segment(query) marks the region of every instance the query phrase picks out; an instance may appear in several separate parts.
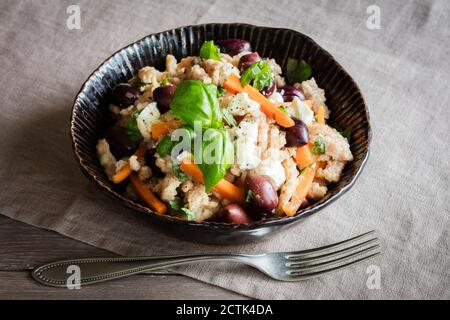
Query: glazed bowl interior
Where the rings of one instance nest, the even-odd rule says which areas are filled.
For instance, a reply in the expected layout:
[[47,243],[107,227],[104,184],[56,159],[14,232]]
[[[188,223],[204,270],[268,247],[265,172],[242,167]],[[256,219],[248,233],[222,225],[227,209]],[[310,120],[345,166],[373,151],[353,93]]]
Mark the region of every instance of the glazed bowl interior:
[[[71,121],[71,132],[75,157],[85,175],[99,187],[121,203],[148,216],[153,225],[176,236],[209,243],[224,243],[230,241],[244,242],[265,236],[323,208],[349,189],[360,173],[368,156],[371,133],[368,111],[359,88],[347,72],[334,60],[332,56],[307,36],[292,30],[254,26],[245,24],[207,24],[203,25],[183,27],[148,36],[116,52],[94,71],[83,85],[74,102]],[[157,215],[147,208],[123,196],[123,189],[109,181],[96,155],[96,143],[103,135],[108,123],[108,97],[114,86],[133,77],[140,68],[149,65],[163,71],[166,54],[172,54],[178,59],[191,55],[198,55],[199,49],[204,40],[238,38],[248,40],[260,56],[274,58],[283,68],[284,75],[288,57],[306,60],[312,67],[314,76],[320,88],[324,88],[331,115],[331,121],[344,128],[352,127],[352,134],[350,145],[354,160],[346,164],[340,181],[329,186],[329,190],[325,197],[311,206],[301,210],[294,217],[276,217],[243,225],[236,225],[214,222],[190,222],[167,216]]]

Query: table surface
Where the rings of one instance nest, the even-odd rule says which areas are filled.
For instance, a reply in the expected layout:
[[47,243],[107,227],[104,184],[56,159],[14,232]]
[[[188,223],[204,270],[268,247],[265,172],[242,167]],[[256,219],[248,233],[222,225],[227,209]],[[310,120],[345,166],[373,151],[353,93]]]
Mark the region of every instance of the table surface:
[[0,284],[0,299],[187,299],[241,299],[245,297],[227,290],[183,276],[174,274],[166,275],[159,275],[152,273],[140,274],[121,279],[84,287],[79,290],[47,287],[34,281],[31,275],[31,270],[42,264],[57,260],[79,257],[114,256],[112,253],[63,236],[54,232],[34,227],[0,215]]

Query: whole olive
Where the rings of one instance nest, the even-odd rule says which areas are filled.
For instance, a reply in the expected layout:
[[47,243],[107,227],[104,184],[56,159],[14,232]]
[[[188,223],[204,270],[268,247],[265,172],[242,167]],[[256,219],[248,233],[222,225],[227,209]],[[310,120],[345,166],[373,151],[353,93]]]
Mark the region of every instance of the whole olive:
[[248,67],[257,62],[261,60],[261,59],[258,53],[256,52],[252,52],[254,53],[251,53],[244,55],[240,58],[238,66],[241,72],[245,71]]
[[106,132],[105,137],[109,145],[111,152],[117,160],[127,156],[130,156],[134,153],[138,146],[138,144],[130,139],[126,133],[125,128],[117,126],[112,127],[108,128]]
[[251,204],[258,209],[266,213],[270,213],[274,210],[278,203],[278,196],[275,188],[273,184],[268,176],[249,173],[246,177],[245,182],[245,187],[247,191],[251,191],[252,194],[251,199]]
[[128,107],[128,106],[132,105],[139,96],[140,93],[138,89],[127,83],[122,83],[115,86],[112,93],[112,102],[118,106],[122,108]]
[[248,41],[240,39],[226,39],[224,40],[219,40],[215,41],[215,44],[217,44],[221,50],[221,52],[227,53],[231,56],[233,56],[238,54],[242,52],[248,52],[252,51],[251,45]]
[[274,92],[276,88],[276,85],[274,79],[272,79],[272,81],[270,85],[265,87],[261,91],[262,94],[267,97],[271,96]]
[[285,102],[289,102],[293,101],[294,98],[297,97],[302,101],[306,99],[305,98],[302,92],[297,88],[293,86],[291,86],[287,85],[283,87],[280,92]]
[[170,106],[170,103],[174,94],[176,90],[176,87],[172,85],[167,85],[169,86],[161,86],[157,88],[153,91],[153,99],[158,103],[158,107],[160,112],[163,113],[169,110]]
[[243,224],[250,223],[252,220],[246,212],[240,205],[231,203],[225,206],[224,209],[225,210],[224,217],[226,221],[231,223],[238,224]]
[[291,147],[295,147],[304,145],[308,143],[309,141],[309,134],[307,126],[303,121],[297,118],[293,117],[292,118],[294,121],[295,125],[287,129],[286,130],[286,146]]
[[164,173],[161,170],[156,164],[156,155],[155,157],[156,149],[154,148],[147,150],[144,157],[145,161],[145,165],[151,168],[152,173],[152,177],[153,176],[161,178],[164,177]]

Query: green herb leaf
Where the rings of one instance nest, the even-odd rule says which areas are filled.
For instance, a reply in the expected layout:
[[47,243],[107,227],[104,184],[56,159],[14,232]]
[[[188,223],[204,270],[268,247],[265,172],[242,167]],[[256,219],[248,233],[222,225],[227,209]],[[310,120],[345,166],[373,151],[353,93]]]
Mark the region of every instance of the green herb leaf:
[[225,176],[226,172],[232,165],[234,158],[234,148],[230,137],[227,131],[222,129],[209,129],[205,131],[200,152],[197,149],[193,151],[200,154],[194,154],[197,163],[203,175],[206,192],[210,192],[213,187]]
[[171,140],[170,136],[164,136],[161,140],[156,147],[156,152],[162,157],[163,157],[170,154],[172,150],[176,143],[176,142]]
[[131,140],[135,142],[139,142],[141,141],[143,137],[138,128],[137,123],[137,118],[140,114],[138,112],[134,112],[133,114],[132,112],[131,118],[128,123],[125,129],[126,133]]
[[291,84],[297,83],[301,83],[303,81],[310,79],[312,75],[312,69],[308,63],[304,60],[303,59],[299,61],[295,59],[291,58],[288,58],[287,67],[287,74],[286,72],[288,82]]
[[353,128],[349,127],[347,128],[343,131],[340,132],[340,133],[347,141],[347,142],[351,143],[350,142],[351,137],[352,129]]
[[350,142],[352,132],[352,128],[350,127],[346,127],[348,128],[344,129],[335,122],[330,120],[329,125],[334,128],[349,142]]
[[183,207],[182,209],[181,207],[181,211],[182,211],[186,214],[188,221],[190,221],[195,220],[196,216],[196,213],[191,210],[187,208]]
[[326,147],[325,140],[320,136],[319,136],[315,139],[314,144],[312,150],[313,153],[317,155],[322,154],[324,154],[326,151]]
[[170,199],[169,204],[172,210],[176,211],[180,211],[183,207],[184,203],[178,198],[173,199],[175,200],[171,200]]
[[194,122],[198,120],[203,128],[218,128],[223,126],[222,115],[217,96],[217,87],[212,84],[206,84],[198,80],[185,80],[178,85],[170,105],[171,108],[176,117],[180,119],[189,126],[194,127]]
[[204,59],[211,59],[215,60],[220,61],[220,50],[216,45],[215,47],[214,42],[215,41],[211,40],[209,41],[205,41],[201,47],[200,50],[200,57]]
[[181,182],[185,182],[189,179],[187,175],[181,170],[178,163],[174,161],[172,164],[172,170],[174,174]]
[[285,106],[280,105],[278,108],[285,113],[289,113],[288,112]]
[[312,164],[309,165],[305,167],[300,170],[300,175],[304,175],[302,174],[306,173],[306,171],[310,168]]
[[170,85],[170,77],[167,75],[161,82],[161,86],[165,87],[166,86]]
[[226,90],[222,87],[219,87],[217,88],[218,92],[218,97],[224,96],[222,95],[224,94]]
[[252,200],[254,195],[253,196],[253,192],[250,190],[248,190],[245,200],[247,203],[251,203]]
[[231,126],[236,127],[237,125],[237,123],[234,117],[230,112],[228,109],[222,109],[223,117],[227,123]]
[[249,67],[242,73],[240,81],[242,86],[244,86],[252,82],[253,87],[259,91],[266,87],[271,85],[273,78],[272,73],[270,67],[266,62],[262,61],[258,61]]

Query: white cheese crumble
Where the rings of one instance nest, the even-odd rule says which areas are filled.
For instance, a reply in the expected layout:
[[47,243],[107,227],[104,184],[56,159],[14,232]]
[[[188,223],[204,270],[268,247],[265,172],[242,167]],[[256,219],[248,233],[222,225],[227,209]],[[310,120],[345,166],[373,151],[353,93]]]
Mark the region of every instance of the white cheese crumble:
[[156,102],[152,102],[152,103],[147,104],[139,114],[137,118],[137,124],[138,128],[144,139],[145,141],[150,140],[151,136],[151,128],[153,123],[159,119],[160,115],[160,113],[157,107],[157,103]]
[[141,167],[136,155],[131,155],[129,159],[130,168],[134,171],[139,171],[139,170]]
[[293,116],[301,120],[307,124],[307,125],[311,124],[314,120],[314,113],[304,101],[302,101],[297,97],[295,97],[292,102],[292,107],[290,111],[292,112],[291,116]]
[[285,172],[283,167],[280,161],[272,158],[268,158],[263,160],[260,164],[254,171],[256,174],[268,176],[272,181],[277,191],[283,184],[286,180]]
[[255,101],[251,100],[246,92],[242,92],[235,95],[231,100],[227,108],[230,113],[235,116],[243,116],[247,114],[255,114],[259,112],[259,104]]
[[284,101],[283,97],[280,93],[275,91],[270,97],[268,97],[269,100],[275,104],[282,104]]
[[259,157],[259,153],[257,145],[258,135],[258,121],[255,119],[243,119],[240,123],[236,130],[236,158],[237,164],[241,170],[252,169],[257,167],[261,161]]

